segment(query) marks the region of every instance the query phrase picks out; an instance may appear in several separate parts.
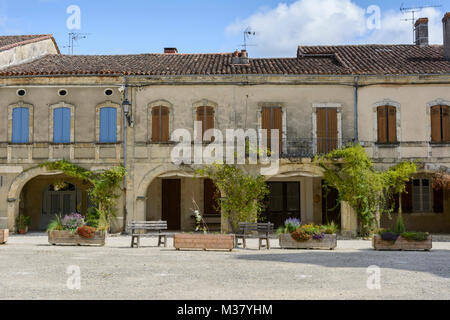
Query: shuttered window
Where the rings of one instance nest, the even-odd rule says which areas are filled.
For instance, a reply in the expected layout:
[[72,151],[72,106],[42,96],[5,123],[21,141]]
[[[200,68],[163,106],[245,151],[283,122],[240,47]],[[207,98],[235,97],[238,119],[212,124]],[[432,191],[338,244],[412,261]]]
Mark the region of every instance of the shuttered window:
[[267,131],[267,149],[272,151],[272,133],[274,130],[278,130],[279,138],[279,152],[281,155],[282,151],[282,107],[263,107],[262,110],[262,129]]
[[64,108],[58,108],[54,109],[53,116],[53,139],[54,143],[70,143],[71,133],[71,112],[70,108],[62,107]]
[[[204,135],[207,130],[214,129],[215,124],[214,121],[214,108],[209,106],[202,106],[197,108],[197,121],[201,122],[202,124],[201,137],[199,137],[199,140],[203,141],[204,139]],[[214,141],[214,137],[211,137],[213,138],[209,141]]]
[[380,106],[377,110],[378,137],[378,143],[397,143],[397,122],[396,120],[397,116],[397,112],[395,107],[391,106]]
[[317,152],[320,154],[328,153],[338,148],[338,135],[337,112],[337,108],[317,108]]
[[99,136],[100,143],[117,143],[117,109],[112,107],[105,107],[100,109],[100,138]]
[[431,109],[431,129],[432,141],[437,143],[442,142],[450,142],[450,123],[449,110],[449,106],[432,106]]
[[169,142],[169,108],[162,106],[152,107],[152,142]]
[[13,108],[12,131],[12,143],[29,143],[29,108]]
[[414,179],[413,181],[412,194],[412,198],[413,212],[431,212],[431,185],[430,180],[426,179]]

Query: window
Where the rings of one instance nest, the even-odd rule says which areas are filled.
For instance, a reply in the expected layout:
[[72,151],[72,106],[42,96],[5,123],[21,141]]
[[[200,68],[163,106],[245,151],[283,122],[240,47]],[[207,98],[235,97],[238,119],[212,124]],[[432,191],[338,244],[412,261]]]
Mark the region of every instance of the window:
[[267,131],[267,147],[270,151],[272,148],[272,133],[274,130],[278,130],[279,138],[279,153],[282,154],[282,140],[283,136],[282,131],[282,107],[262,107],[262,129]]
[[431,128],[432,142],[440,143],[445,142],[450,142],[450,127],[449,106],[440,105],[431,107]]
[[59,108],[55,108],[53,112],[53,143],[71,143],[71,112],[70,108],[64,107]]
[[334,150],[338,147],[338,112],[337,108],[330,108],[317,108],[317,152],[320,154],[328,153]]
[[395,106],[381,106],[377,108],[378,139],[378,143],[397,143],[397,112]]
[[117,109],[112,107],[104,107],[100,109],[100,135],[99,139],[100,143],[117,143]]
[[169,108],[164,106],[157,106],[152,108],[152,142],[169,142]]
[[29,108],[18,107],[13,109],[12,130],[12,143],[29,143]]
[[[202,141],[204,140],[204,138],[205,132],[211,129],[214,129],[215,125],[214,120],[214,108],[210,106],[201,106],[197,108],[197,121],[201,122],[202,124],[201,139],[198,139]],[[210,141],[214,141],[214,136],[213,138],[212,136]]]
[[[421,178],[419,179],[414,179],[406,184],[406,192],[402,194],[402,211],[405,213],[430,213],[428,212],[440,213],[444,212],[444,189],[433,189],[431,179]],[[399,198],[397,194],[394,198],[395,204],[395,212],[398,212],[399,202]]]
[[263,216],[267,222],[274,223],[276,227],[282,226],[287,218],[294,218],[301,219],[300,210],[300,182],[268,182],[268,187],[270,191],[267,201],[267,207]]
[[430,180],[426,179],[414,179],[413,181],[412,196],[413,212],[431,212],[431,189]]

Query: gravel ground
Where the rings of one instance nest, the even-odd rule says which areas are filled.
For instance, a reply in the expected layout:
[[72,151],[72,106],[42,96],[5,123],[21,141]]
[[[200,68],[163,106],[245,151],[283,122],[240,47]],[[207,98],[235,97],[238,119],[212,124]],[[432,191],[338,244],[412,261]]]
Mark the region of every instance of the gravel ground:
[[[175,251],[170,240],[168,248],[155,248],[157,240],[153,238],[142,238],[143,249],[130,249],[130,237],[108,237],[106,247],[72,247],[50,246],[44,233],[23,236],[11,236],[8,244],[0,247],[0,299],[202,299],[246,299],[268,299],[272,300],[285,299],[450,299],[450,244],[444,236],[441,242],[435,242],[432,252],[379,252],[372,250],[370,241],[356,240],[340,240],[336,251],[312,251],[282,250],[276,247],[269,251],[265,250],[257,251],[257,241],[250,241],[248,250],[239,249],[229,252]],[[367,268],[375,264],[381,268],[381,290],[371,290],[367,288],[368,273]],[[68,266],[79,266],[81,273],[81,287],[78,291],[68,289],[67,282],[70,275],[66,274]],[[272,241],[274,246],[278,246],[278,241]]]

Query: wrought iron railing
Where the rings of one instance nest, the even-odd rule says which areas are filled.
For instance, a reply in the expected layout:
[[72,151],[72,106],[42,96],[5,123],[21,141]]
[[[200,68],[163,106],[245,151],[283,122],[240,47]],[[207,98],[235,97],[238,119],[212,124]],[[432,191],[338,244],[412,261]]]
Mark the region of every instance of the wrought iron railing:
[[353,143],[355,141],[352,139],[318,138],[310,139],[306,138],[288,138],[287,141],[283,141],[282,149],[281,154],[281,158],[311,158],[317,155],[326,154],[336,149]]

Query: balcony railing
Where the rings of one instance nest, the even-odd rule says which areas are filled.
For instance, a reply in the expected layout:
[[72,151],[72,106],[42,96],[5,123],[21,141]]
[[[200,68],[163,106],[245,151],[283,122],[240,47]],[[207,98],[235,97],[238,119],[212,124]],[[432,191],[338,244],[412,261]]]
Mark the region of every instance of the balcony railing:
[[311,158],[317,155],[326,154],[336,149],[353,143],[355,141],[352,139],[318,138],[313,139],[303,138],[289,138],[288,140],[283,142],[284,144],[282,147],[281,158]]

